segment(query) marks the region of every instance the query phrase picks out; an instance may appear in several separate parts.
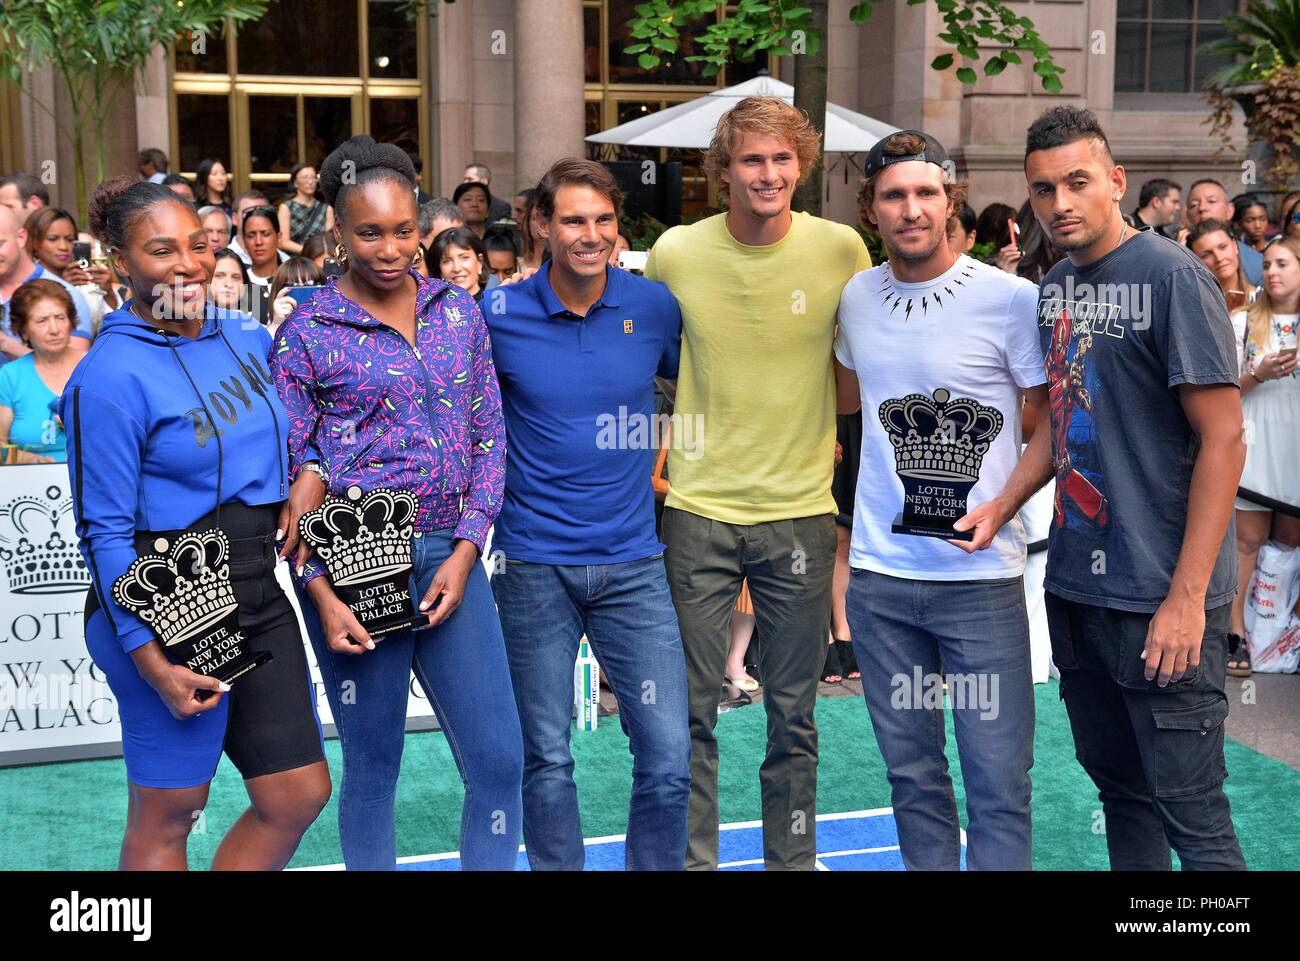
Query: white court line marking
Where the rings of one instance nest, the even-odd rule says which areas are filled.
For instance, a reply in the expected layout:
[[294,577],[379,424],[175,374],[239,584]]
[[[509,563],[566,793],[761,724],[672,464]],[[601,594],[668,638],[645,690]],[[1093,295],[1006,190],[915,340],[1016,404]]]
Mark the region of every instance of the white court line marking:
[[901,850],[899,845],[894,845],[890,846],[886,846],[862,849],[837,851],[833,852],[825,852],[818,855],[819,858],[828,858],[867,854],[871,854],[888,852]]
[[[815,820],[819,822],[878,817],[893,814],[891,807],[846,812],[837,812],[817,815]],[[459,858],[459,851],[444,853],[398,857],[397,864],[403,864],[434,862]],[[620,834],[584,839],[584,846],[626,841],[626,834]],[[735,822],[720,825],[718,830],[723,831],[750,828],[761,828],[762,820],[753,821]],[[344,864],[335,864],[295,868],[289,870],[313,871],[344,870]],[[762,862],[758,861],[743,861],[720,864],[718,868]],[[521,844],[518,849],[521,854],[525,851],[525,846]],[[962,831],[962,842],[965,843],[965,832]]]
[[830,869],[825,865],[819,860],[815,860],[815,870],[822,871],[829,871]]

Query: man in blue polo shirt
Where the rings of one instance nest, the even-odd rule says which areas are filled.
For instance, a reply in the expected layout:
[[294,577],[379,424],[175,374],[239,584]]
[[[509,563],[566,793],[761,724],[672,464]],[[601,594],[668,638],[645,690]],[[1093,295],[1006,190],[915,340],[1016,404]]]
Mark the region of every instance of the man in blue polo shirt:
[[15,290],[27,281],[43,277],[57,282],[68,290],[72,298],[76,313],[73,335],[73,345],[83,350],[88,348],[92,336],[91,311],[83,294],[72,285],[35,263],[26,250],[27,234],[13,212],[7,207],[0,204],[0,367],[31,351],[12,332],[9,322],[9,303]]
[[535,189],[537,226],[552,256],[529,280],[489,291],[483,305],[501,389],[508,438],[505,494],[493,541],[500,558],[492,579],[525,740],[524,837],[532,869],[579,870],[584,866],[584,848],[569,746],[575,655],[584,632],[616,695],[635,764],[625,852],[628,869],[682,870],[686,850],[690,747],[684,655],[657,534],[651,480],[656,421],[652,378],[677,376],[682,317],[666,286],[615,268],[607,262],[617,237],[621,192],[608,169],[590,160],[557,161]]

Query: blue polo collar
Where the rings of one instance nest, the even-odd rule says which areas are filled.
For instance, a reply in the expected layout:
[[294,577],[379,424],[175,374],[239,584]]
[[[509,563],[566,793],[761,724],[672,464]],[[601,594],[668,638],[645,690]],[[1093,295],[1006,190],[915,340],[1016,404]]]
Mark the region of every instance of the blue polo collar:
[[[626,280],[625,272],[607,263],[605,288],[600,297],[589,309],[589,313],[600,307],[622,307],[624,299],[624,284]],[[551,285],[549,275],[553,261],[549,258],[542,265],[535,276],[539,298],[548,315],[554,316],[572,313],[558,299]]]

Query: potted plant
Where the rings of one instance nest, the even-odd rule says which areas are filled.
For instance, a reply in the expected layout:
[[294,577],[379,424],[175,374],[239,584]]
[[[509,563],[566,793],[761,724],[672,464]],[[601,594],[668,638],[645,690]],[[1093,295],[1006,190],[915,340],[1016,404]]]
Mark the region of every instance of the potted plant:
[[1248,136],[1248,156],[1260,166],[1273,193],[1283,193],[1300,172],[1295,150],[1300,141],[1300,0],[1249,0],[1243,12],[1222,17],[1229,36],[1202,45],[1200,53],[1233,59],[1206,79],[1207,97],[1211,107],[1210,130],[1226,147],[1235,104],[1243,108]]

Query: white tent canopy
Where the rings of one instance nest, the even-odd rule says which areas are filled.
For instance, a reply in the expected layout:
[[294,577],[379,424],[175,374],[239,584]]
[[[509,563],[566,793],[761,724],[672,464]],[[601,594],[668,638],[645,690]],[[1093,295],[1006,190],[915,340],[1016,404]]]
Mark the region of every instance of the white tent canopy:
[[[793,104],[794,87],[769,76],[759,77],[719,90],[587,137],[587,142],[630,146],[707,149],[720,116],[744,98],[752,96],[773,96]],[[884,122],[828,102],[826,109],[824,150],[828,153],[860,153],[869,151],[880,139],[900,129]]]

